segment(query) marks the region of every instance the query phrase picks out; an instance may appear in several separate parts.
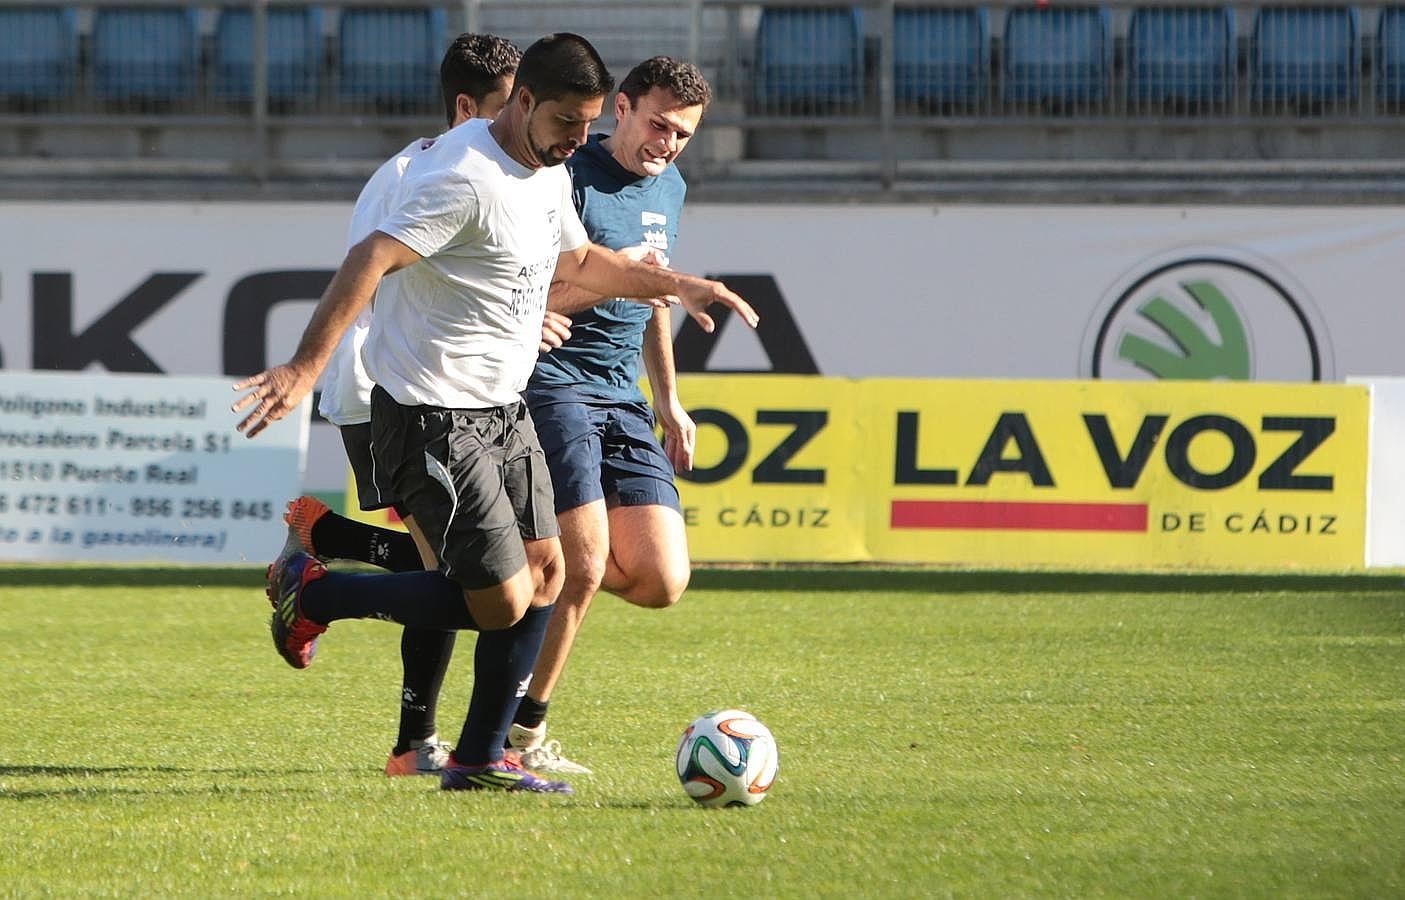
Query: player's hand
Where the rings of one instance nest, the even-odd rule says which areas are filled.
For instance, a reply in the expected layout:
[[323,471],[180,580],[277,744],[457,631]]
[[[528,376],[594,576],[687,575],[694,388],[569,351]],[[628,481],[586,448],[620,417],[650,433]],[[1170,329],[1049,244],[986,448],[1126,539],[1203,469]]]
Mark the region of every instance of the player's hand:
[[252,407],[248,415],[235,426],[237,430],[252,438],[274,422],[282,419],[296,408],[314,387],[317,373],[304,372],[290,363],[275,366],[233,385],[235,391],[248,390],[247,394],[235,401],[230,408],[236,414]]
[[[662,268],[668,268],[669,259],[660,249],[642,244],[620,249],[616,251],[619,255],[637,262]],[[680,304],[680,299],[674,295],[666,295],[658,298],[638,298],[631,301],[657,309]]]
[[657,412],[660,424],[664,431],[664,450],[676,472],[692,471],[697,431],[695,423],[683,408],[675,394],[667,403],[659,405]]
[[759,320],[759,316],[751,306],[741,297],[726,287],[723,283],[706,279],[698,278],[688,280],[685,291],[680,296],[681,304],[706,333],[712,333],[715,329],[715,322],[705,310],[714,303],[720,304],[738,313],[749,327],[755,328]]
[[571,336],[570,328],[571,319],[566,316],[548,309],[544,316],[539,352],[546,353],[564,344]]

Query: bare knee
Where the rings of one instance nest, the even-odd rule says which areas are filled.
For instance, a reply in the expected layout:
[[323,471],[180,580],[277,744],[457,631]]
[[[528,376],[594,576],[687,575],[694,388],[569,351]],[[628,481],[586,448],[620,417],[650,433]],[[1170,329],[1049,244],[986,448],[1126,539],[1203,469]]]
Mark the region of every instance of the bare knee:
[[520,621],[537,596],[538,590],[530,567],[524,567],[505,582],[488,588],[465,591],[465,599],[474,622],[480,631],[491,631],[509,628]]
[[621,595],[629,602],[640,607],[654,609],[665,609],[673,606],[681,599],[690,579],[690,569],[686,567],[663,567],[639,574],[627,585]]
[[532,600],[532,606],[546,606],[556,602],[562,591],[566,576],[563,557],[558,553],[533,567],[534,593]]
[[565,567],[565,576],[558,602],[563,605],[584,607],[589,605],[594,596],[600,589],[605,576],[606,564],[605,560],[593,554],[584,554]]
[[547,606],[555,602],[562,589],[565,576],[565,569],[560,542],[554,538],[527,542],[528,570],[530,574],[533,593],[530,602],[531,606]]

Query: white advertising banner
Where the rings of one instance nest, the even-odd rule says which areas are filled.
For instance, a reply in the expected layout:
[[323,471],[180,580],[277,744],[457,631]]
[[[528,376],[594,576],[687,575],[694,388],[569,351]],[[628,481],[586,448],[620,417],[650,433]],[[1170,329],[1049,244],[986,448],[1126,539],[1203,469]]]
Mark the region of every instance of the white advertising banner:
[[[673,262],[680,269],[724,277],[759,307],[764,318],[755,335],[725,319],[714,336],[682,320],[674,345],[680,372],[759,371],[853,377],[1200,379],[1339,381],[1352,374],[1405,375],[1397,318],[1401,303],[1405,207],[844,205],[694,205],[686,209]],[[342,257],[350,205],[305,203],[15,203],[0,209],[0,368],[12,371],[43,369],[242,376],[289,357],[319,293]],[[314,427],[308,488],[342,490],[346,471],[334,432]]]
[[1369,378],[1354,379],[1369,385],[1371,394],[1371,423],[1367,504],[1366,564],[1372,567],[1405,567],[1405,471],[1400,464],[1405,458],[1405,378]]
[[272,558],[285,537],[281,515],[288,498],[298,494],[308,433],[309,404],[249,441],[233,429],[237,417],[228,409],[235,396],[225,378],[0,372],[0,560],[69,562],[148,561],[167,563],[244,563]]

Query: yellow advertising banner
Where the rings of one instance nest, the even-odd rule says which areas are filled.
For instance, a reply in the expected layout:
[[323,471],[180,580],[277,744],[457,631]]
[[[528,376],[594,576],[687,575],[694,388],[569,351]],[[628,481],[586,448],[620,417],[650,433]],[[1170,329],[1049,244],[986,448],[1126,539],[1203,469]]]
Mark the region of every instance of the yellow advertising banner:
[[850,561],[870,558],[865,547],[863,484],[875,474],[861,450],[855,395],[861,382],[813,377],[696,375],[680,377],[679,396],[699,427],[694,471],[680,475],[678,482],[692,556],[698,561]]
[[874,559],[1006,566],[1043,565],[1085,568],[1320,569],[1360,568],[1364,565],[1366,467],[1370,400],[1366,387],[1344,385],[1201,382],[871,381],[862,383],[865,411],[872,422],[867,452],[884,466],[865,481],[867,545]]
[[[693,375],[679,377],[679,396],[698,425],[695,468],[678,479],[692,557],[699,562],[885,562],[1017,568],[1260,570],[1338,570],[1364,567],[1370,393],[1364,385],[1245,382],[835,379],[809,376]],[[392,512],[357,513],[360,520],[399,528]],[[356,510],[355,485],[348,483],[347,509]]]
[[684,376],[678,390],[699,424],[698,468],[680,483],[693,555],[697,561],[876,561],[1016,567],[1259,569],[1339,569],[1363,567],[1369,402],[1367,388],[1353,385],[1198,382],[864,380],[750,376]]

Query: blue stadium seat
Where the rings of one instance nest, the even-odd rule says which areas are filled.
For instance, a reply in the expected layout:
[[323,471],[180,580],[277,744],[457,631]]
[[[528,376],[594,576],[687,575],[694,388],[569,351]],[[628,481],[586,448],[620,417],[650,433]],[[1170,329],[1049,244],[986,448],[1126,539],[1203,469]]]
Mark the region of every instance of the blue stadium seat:
[[1004,34],[1004,98],[1009,103],[1039,103],[1061,108],[1084,106],[1103,100],[1107,93],[1112,57],[1109,14],[1100,7],[1071,7],[1015,8],[1007,13]]
[[1228,7],[1143,8],[1133,11],[1128,27],[1127,54],[1128,99],[1134,105],[1207,105],[1227,102],[1232,95],[1234,71],[1233,13]]
[[345,100],[398,109],[423,109],[437,102],[438,67],[448,42],[446,17],[443,9],[413,8],[347,7],[341,13],[339,32],[338,93]]
[[[269,6],[266,15],[266,54],[268,62],[268,95],[270,99],[285,102],[316,98],[321,55],[321,14],[317,8]],[[253,15],[248,7],[226,7],[220,11],[213,38],[212,78],[214,94],[222,98],[248,100],[253,94]]]
[[1384,8],[1380,13],[1376,31],[1376,49],[1375,62],[1377,99],[1384,106],[1393,111],[1398,111],[1405,107],[1405,7]]
[[975,105],[985,98],[990,61],[988,18],[985,8],[897,7],[894,13],[894,94],[898,103],[927,105],[938,104]]
[[74,88],[78,59],[76,20],[72,10],[58,7],[0,7],[0,96],[25,100],[51,100],[68,96]]
[[1287,105],[1299,108],[1348,103],[1356,98],[1361,68],[1358,11],[1350,7],[1264,7],[1256,16],[1253,35],[1250,74],[1254,99],[1266,105]]
[[793,7],[762,9],[756,33],[755,80],[756,99],[763,112],[797,112],[822,111],[855,104],[860,97],[862,81],[862,26],[859,12],[854,8]]
[[94,15],[92,31],[93,89],[98,98],[115,100],[176,101],[193,95],[197,86],[199,55],[195,10],[183,7],[98,7]]

